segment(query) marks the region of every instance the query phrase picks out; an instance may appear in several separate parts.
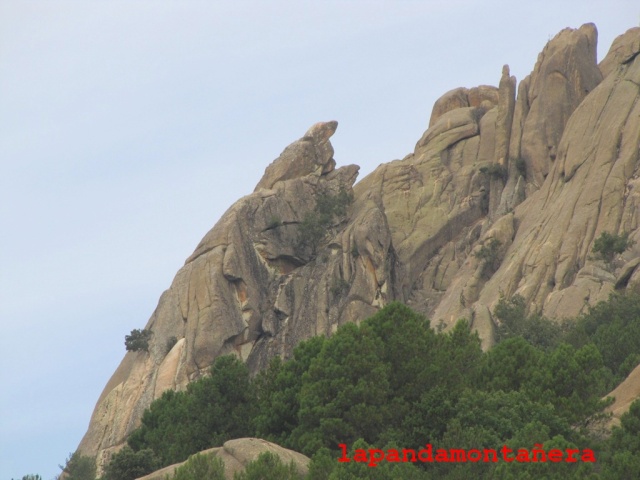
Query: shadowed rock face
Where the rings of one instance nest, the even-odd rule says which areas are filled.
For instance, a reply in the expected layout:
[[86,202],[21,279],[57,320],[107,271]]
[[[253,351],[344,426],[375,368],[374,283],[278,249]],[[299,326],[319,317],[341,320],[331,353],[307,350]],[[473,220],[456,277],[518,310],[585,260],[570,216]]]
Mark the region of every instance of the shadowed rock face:
[[[161,299],[146,328],[154,332],[149,353],[127,353],[100,397],[80,450],[103,463],[137,425],[145,408],[166,389],[181,389],[204,373],[219,354],[234,353],[247,362],[252,371],[260,370],[275,354],[286,358],[298,342],[314,335],[329,335],[345,322],[359,322],[390,301],[399,300],[428,315],[434,325],[452,326],[461,316],[469,319],[482,338],[484,349],[492,345],[495,324],[491,312],[500,295],[522,294],[531,309],[553,317],[573,316],[605,297],[615,287],[640,287],[639,246],[625,254],[618,268],[591,259],[592,242],[602,232],[632,232],[631,238],[638,240],[640,109],[640,29],[632,29],[615,41],[610,54],[598,66],[595,56],[597,32],[592,24],[575,30],[563,30],[542,50],[533,73],[520,83],[516,100],[516,82],[505,65],[498,87],[453,90],[437,101],[428,127],[409,156],[380,166],[355,186],[358,166],[336,167],[330,140],[338,122],[317,123],[267,168],[254,193],[237,201],[204,237]],[[343,217],[334,219],[316,253],[299,244],[300,223],[314,207],[319,194],[336,194],[341,191],[353,192],[354,200]],[[491,264],[473,254],[492,244],[497,245]],[[167,353],[167,339],[174,336],[180,339]]]

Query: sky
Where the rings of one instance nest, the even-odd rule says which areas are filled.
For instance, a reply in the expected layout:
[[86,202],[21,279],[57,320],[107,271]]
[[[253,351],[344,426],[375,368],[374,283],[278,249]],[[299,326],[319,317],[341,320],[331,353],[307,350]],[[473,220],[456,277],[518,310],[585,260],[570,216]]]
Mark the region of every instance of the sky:
[[338,165],[360,164],[362,178],[378,165],[410,154],[427,126],[436,98],[455,87],[498,84],[503,63],[519,81],[531,72],[541,48],[560,30],[593,21],[599,29],[598,59],[602,59],[615,37],[640,23],[640,4],[635,0],[472,1],[468,0],[321,1],[105,0],[61,1],[0,0],[0,363],[0,480],[35,474],[51,480],[85,434],[96,400],[124,355],[124,336],[134,328],[144,328],[162,293],[204,235],[234,201],[252,192],[268,164],[317,121],[337,120],[340,124],[332,140]]

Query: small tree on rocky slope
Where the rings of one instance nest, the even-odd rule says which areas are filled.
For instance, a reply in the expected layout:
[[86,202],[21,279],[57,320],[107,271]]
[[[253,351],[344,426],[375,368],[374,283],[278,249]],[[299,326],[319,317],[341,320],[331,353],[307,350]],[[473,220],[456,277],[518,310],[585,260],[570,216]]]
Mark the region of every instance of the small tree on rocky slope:
[[62,478],[63,473],[66,480],[95,480],[96,472],[96,466],[95,459],[91,457],[82,455],[78,450],[70,455],[66,462],[65,466],[59,465],[62,470],[61,475],[55,478]]
[[605,231],[595,240],[592,252],[596,254],[601,258],[608,262],[612,261],[616,254],[621,254],[635,244],[635,241],[629,239],[630,232],[626,232],[620,235],[610,233]]
[[130,334],[125,336],[125,346],[127,351],[133,351],[135,352],[141,350],[147,352],[149,347],[149,341],[152,334],[151,330],[142,329],[144,330],[137,329],[133,329]]
[[336,217],[343,217],[347,213],[347,208],[353,201],[353,195],[348,192],[342,188],[336,196],[328,193],[321,193],[317,198],[314,210],[306,214],[299,226],[298,243],[298,248],[310,248],[312,255],[316,255],[318,247],[327,234],[329,228]]

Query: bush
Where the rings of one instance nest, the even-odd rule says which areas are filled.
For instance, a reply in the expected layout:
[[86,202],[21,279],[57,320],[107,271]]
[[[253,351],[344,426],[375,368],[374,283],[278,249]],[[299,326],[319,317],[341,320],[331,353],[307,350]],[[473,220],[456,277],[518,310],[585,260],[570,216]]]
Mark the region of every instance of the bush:
[[[244,471],[234,474],[234,480],[300,480],[304,477],[299,474],[292,460],[287,466],[278,455],[270,452],[263,452],[256,460],[249,463]],[[209,477],[200,477],[204,479]]]
[[611,459],[605,467],[605,476],[602,478],[640,478],[640,400],[635,400],[630,406],[628,411],[620,417],[620,426],[613,428],[610,443],[610,451]]
[[527,174],[526,165],[526,161],[522,158],[520,157],[515,160],[515,165],[516,169],[521,176],[526,179]]
[[348,281],[342,278],[334,279],[331,286],[331,292],[334,297],[338,297],[344,293],[348,291],[350,285]]
[[126,446],[113,456],[105,469],[104,475],[101,480],[134,480],[139,477],[146,475],[154,471],[160,467],[159,461],[151,449],[146,449],[135,452],[128,446]]
[[526,315],[526,304],[523,297],[517,294],[509,299],[501,297],[494,310],[494,316],[500,320],[500,324],[497,328],[497,341],[500,342],[510,338],[521,336],[532,345],[537,347],[546,348],[556,346],[566,328],[566,324],[559,324],[537,314]]
[[130,334],[125,336],[125,346],[127,351],[131,351],[136,352],[142,350],[148,352],[149,345],[149,341],[152,334],[151,330],[142,329],[144,330],[133,329]]
[[267,226],[267,230],[272,229],[282,226],[282,222],[280,218],[276,215],[272,215],[269,219]]
[[303,220],[299,225],[298,244],[298,248],[310,248],[312,255],[316,255],[318,247],[326,235],[331,224],[336,217],[343,217],[346,213],[348,206],[353,202],[353,196],[344,189],[341,189],[337,195],[333,195],[326,193],[319,194],[316,200],[316,205],[313,211],[306,214]]
[[58,466],[62,469],[62,473],[66,475],[66,480],[95,480],[96,472],[96,464],[94,459],[90,457],[81,455],[77,450],[69,456],[64,467],[62,465]]
[[616,254],[620,254],[635,244],[635,241],[629,239],[630,232],[626,232],[621,235],[609,233],[605,231],[595,240],[592,252],[596,254],[605,261],[611,262]]
[[[391,462],[383,461],[372,468],[365,462],[339,462],[325,450],[321,450],[319,455],[314,455],[309,467],[309,480],[358,480],[362,479],[373,480],[420,480],[433,479],[432,475],[426,475],[424,469],[419,468],[410,462]],[[369,450],[377,447],[361,439],[357,439],[346,453],[348,457],[354,458],[356,450]],[[394,449],[401,450],[397,444],[391,442],[383,446],[383,450]]]
[[257,400],[257,412],[252,422],[256,437],[267,439],[287,448],[293,448],[290,439],[291,431],[299,425],[299,403],[304,374],[308,371],[311,363],[320,353],[324,345],[328,340],[321,336],[317,336],[301,342],[295,347],[292,358],[285,362],[278,357],[273,358],[268,368],[259,373],[255,378],[253,383]]
[[181,466],[175,470],[173,480],[225,480],[224,469],[224,462],[218,457],[211,454],[197,454],[192,456]]
[[189,384],[186,391],[176,392],[172,390],[165,391],[161,397],[153,402],[143,414],[140,427],[133,431],[128,440],[129,446],[135,450],[151,449],[160,460],[162,466],[184,461],[191,455],[211,447],[218,446],[230,439],[251,436],[252,432],[249,426],[255,402],[246,365],[231,354],[217,358],[211,369],[211,375]]
[[487,166],[480,167],[479,171],[484,174],[489,176],[493,178],[499,179],[506,182],[507,176],[507,169],[503,165],[496,163],[492,163]]
[[640,358],[640,294],[628,292],[612,294],[606,302],[601,302],[590,308],[588,312],[578,317],[574,328],[566,334],[567,340],[577,348],[592,342],[598,349],[603,357],[605,366],[609,368],[616,377],[616,381],[621,381],[637,365]]
[[325,216],[320,214],[316,211],[312,211],[305,215],[303,221],[299,224],[298,247],[303,248],[308,247],[311,251],[312,255],[316,255],[319,245],[324,238],[331,221],[331,217]]
[[166,352],[169,353],[173,347],[174,347],[178,340],[176,336],[172,336],[167,339],[166,348]]
[[329,479],[331,474],[339,463],[336,460],[335,456],[332,451],[326,448],[322,448],[315,452],[309,464],[309,471],[306,480],[325,480]]
[[484,262],[482,274],[485,278],[489,277],[496,271],[499,266],[499,249],[501,245],[500,241],[492,237],[487,243],[481,247],[478,251],[474,253],[474,257]]

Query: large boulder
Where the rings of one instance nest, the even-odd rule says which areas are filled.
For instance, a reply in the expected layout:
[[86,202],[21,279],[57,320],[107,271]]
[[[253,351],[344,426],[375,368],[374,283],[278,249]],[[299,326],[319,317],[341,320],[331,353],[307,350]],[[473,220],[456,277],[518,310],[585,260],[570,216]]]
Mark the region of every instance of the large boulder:
[[[300,476],[306,476],[309,468],[310,459],[302,454],[282,447],[262,439],[254,438],[241,438],[225,442],[222,447],[218,447],[199,452],[200,455],[214,456],[219,458],[223,461],[226,480],[233,480],[235,474],[243,471],[249,463],[256,460],[263,453],[268,452],[276,455],[287,465],[293,462]],[[172,477],[176,469],[186,462],[181,462],[167,467],[137,479],[138,480],[165,480]]]

